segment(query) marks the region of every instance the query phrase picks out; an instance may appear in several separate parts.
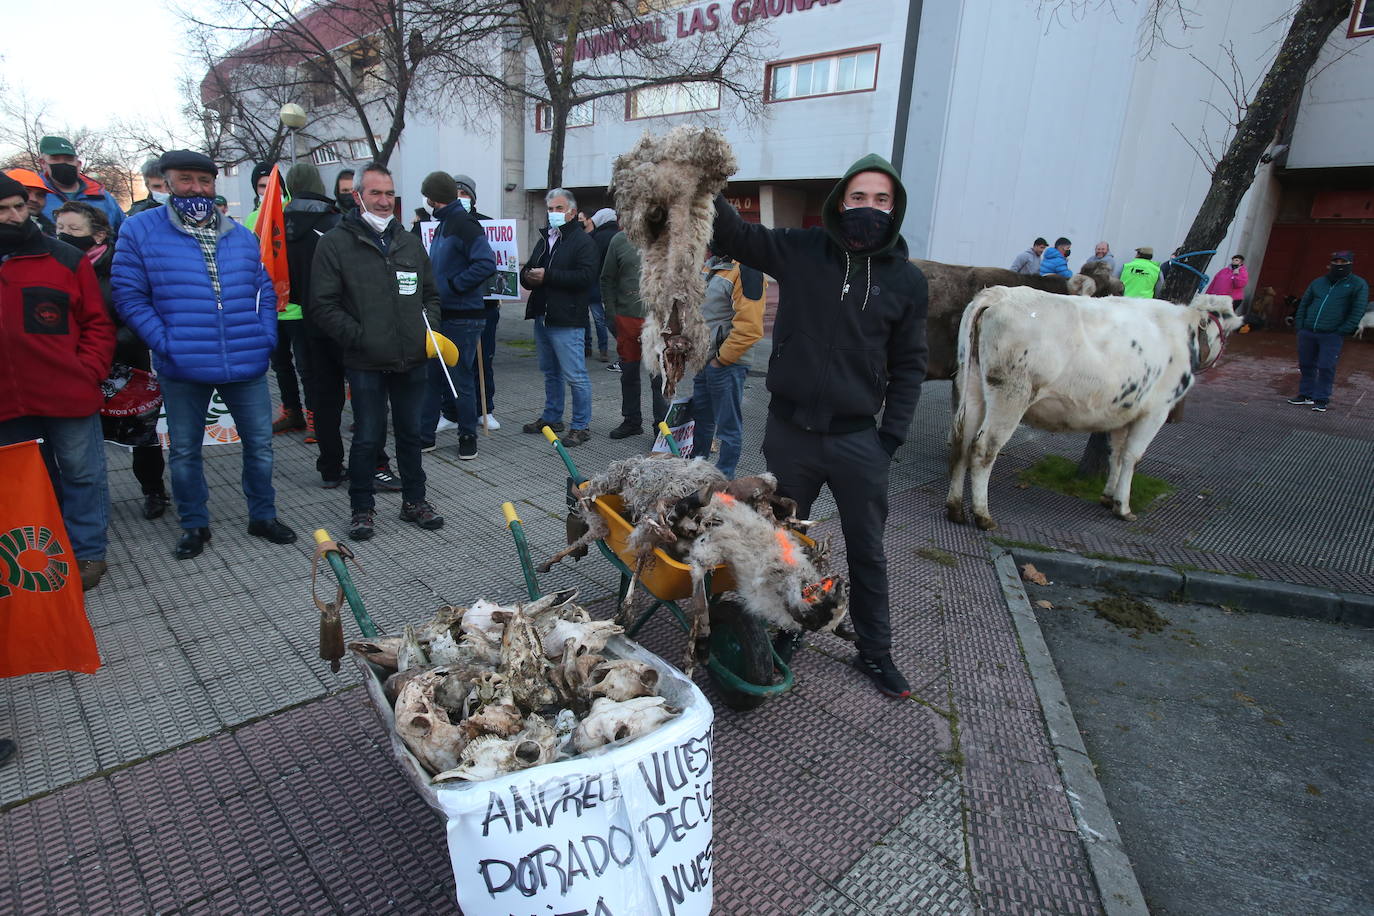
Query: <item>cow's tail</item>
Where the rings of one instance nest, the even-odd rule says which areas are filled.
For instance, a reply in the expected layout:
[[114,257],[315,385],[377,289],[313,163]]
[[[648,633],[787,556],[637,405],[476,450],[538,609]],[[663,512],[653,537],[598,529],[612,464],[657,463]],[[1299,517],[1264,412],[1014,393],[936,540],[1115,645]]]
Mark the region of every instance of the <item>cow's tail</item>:
[[981,422],[978,407],[982,402],[983,395],[979,356],[981,321],[990,303],[987,291],[981,291],[966,308],[961,319],[957,341],[957,366],[954,389],[956,400],[949,442],[949,460],[952,471],[960,458],[971,445],[971,440]]

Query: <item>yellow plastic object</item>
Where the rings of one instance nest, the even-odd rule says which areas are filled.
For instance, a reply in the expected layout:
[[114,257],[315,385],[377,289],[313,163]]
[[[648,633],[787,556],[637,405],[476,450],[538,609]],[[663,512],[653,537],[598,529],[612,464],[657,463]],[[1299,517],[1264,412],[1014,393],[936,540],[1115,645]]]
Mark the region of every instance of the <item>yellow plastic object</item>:
[[511,502],[507,501],[502,504],[502,510],[506,523],[508,527],[512,524],[520,521],[515,508]]
[[324,528],[320,528],[315,530],[313,534],[314,539],[317,544],[322,544],[333,540]]
[[426,350],[428,358],[433,358],[437,355],[441,356],[443,362],[449,366],[454,366],[459,360],[459,351],[455,344],[447,337],[437,332],[429,331],[426,337]]
[[546,425],[541,428],[541,431],[545,438],[551,443],[558,441],[556,433],[552,430],[550,426]]
[[658,432],[666,437],[672,435],[670,428],[665,421],[659,421],[657,428]]

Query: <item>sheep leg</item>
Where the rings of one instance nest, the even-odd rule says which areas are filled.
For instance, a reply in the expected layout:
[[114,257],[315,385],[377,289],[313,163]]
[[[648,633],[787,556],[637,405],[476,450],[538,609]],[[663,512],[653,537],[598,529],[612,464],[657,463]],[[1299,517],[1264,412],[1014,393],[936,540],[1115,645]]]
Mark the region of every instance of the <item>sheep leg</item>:
[[685,673],[690,677],[697,663],[705,664],[710,655],[709,597],[706,590],[704,578],[695,580],[689,613],[691,620],[688,636],[688,645],[684,663]]
[[640,555],[636,561],[628,587],[617,611],[615,620],[620,626],[628,628],[633,624],[633,597],[646,557]]

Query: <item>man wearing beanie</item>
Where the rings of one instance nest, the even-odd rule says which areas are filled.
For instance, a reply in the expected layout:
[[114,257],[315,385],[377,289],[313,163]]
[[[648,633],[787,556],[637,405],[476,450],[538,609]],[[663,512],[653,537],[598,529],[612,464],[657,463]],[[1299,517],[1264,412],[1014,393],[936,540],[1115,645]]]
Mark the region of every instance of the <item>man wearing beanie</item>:
[[[494,398],[495,388],[494,367],[496,332],[500,319],[501,300],[489,297],[484,299],[485,325],[481,340],[481,363],[474,370],[474,388],[479,400],[477,407],[480,424],[493,431],[501,427],[494,414]],[[479,222],[492,219],[477,209],[477,192],[475,182],[472,177],[456,172],[453,176],[458,189],[458,200]],[[480,383],[476,380],[479,372],[482,376]],[[480,399],[485,390],[485,403]]]
[[216,166],[207,156],[186,149],[164,153],[160,164],[171,196],[166,205],[129,217],[117,246],[111,277],[115,309],[127,325],[149,346],[162,389],[168,425],[170,478],[183,532],[174,552],[178,560],[199,556],[211,538],[208,498],[202,455],[206,411],[216,390],[234,418],[242,445],[243,487],[249,511],[248,534],[282,545],[296,541],[296,534],[277,518],[272,480],[271,403],[265,374],[277,334],[276,293],[261,260],[258,238],[220,213],[214,206]]
[[0,328],[0,360],[8,371],[0,374],[0,446],[42,438],[42,449],[85,590],[96,586],[106,569],[108,487],[99,411],[104,402],[101,384],[110,371],[116,339],[91,262],[78,249],[44,235],[29,214],[26,189],[10,176],[0,174]]
[[489,279],[496,271],[495,259],[484,230],[474,215],[458,201],[458,182],[445,172],[435,171],[426,176],[420,189],[439,225],[429,251],[440,299],[441,332],[456,344],[460,360],[450,369],[437,360],[430,360],[428,388],[420,421],[425,451],[436,446],[432,438],[439,419],[442,394],[450,389],[443,373],[447,372],[457,391],[458,459],[469,460],[476,457],[478,408],[474,387],[477,348],[487,323],[483,295]]
[[1287,402],[1295,405],[1310,406],[1314,412],[1327,411],[1334,383],[1335,371],[1345,336],[1354,333],[1369,304],[1369,287],[1367,281],[1352,273],[1354,254],[1352,250],[1339,250],[1331,254],[1327,273],[1313,281],[1304,293],[1295,316],[1300,374],[1299,394]]

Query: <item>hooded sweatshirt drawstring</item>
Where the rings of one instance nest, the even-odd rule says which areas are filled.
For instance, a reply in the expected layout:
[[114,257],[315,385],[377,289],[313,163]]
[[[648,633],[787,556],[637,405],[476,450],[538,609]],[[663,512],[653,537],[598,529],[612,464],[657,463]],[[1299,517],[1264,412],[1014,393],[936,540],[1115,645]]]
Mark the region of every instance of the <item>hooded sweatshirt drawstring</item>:
[[[871,276],[871,271],[872,257],[865,258],[867,267],[866,270],[866,284],[864,301],[861,306],[861,311],[865,311],[868,302],[872,287]],[[851,285],[849,279],[851,267],[851,257],[848,251],[845,252],[846,259],[845,280],[841,293],[841,303],[849,292]]]

